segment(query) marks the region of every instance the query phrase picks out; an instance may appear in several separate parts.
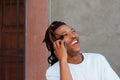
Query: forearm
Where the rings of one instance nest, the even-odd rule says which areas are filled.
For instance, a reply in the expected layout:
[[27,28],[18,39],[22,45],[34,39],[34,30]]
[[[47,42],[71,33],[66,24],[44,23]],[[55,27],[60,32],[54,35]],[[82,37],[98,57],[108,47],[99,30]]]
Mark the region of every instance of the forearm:
[[59,61],[60,67],[60,80],[72,80],[72,77],[67,63],[67,60],[64,59]]

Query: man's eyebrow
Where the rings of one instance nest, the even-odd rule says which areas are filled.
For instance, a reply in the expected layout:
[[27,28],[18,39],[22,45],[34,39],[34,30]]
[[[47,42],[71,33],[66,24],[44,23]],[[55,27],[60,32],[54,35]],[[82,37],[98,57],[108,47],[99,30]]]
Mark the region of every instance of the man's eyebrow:
[[[54,35],[62,36],[68,31],[64,31],[64,33],[63,31],[61,35],[59,34],[54,33],[56,34]],[[69,29],[72,30],[76,30],[73,28]]]
[[[64,31],[64,32],[61,33],[64,34],[68,31]],[[69,29],[72,30],[76,30],[73,28]]]
[[73,28],[71,28],[71,30],[76,30]]
[[64,31],[64,32],[61,33],[64,34],[68,31]]

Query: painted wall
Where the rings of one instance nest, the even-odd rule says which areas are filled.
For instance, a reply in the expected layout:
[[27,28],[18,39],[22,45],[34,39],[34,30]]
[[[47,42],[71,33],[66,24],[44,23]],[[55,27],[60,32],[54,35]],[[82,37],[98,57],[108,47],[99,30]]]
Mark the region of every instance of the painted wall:
[[45,46],[46,45],[42,43],[42,42],[44,38],[44,34],[46,29],[48,25],[48,1],[46,0],[26,0],[26,51],[25,60],[26,58],[25,67],[25,80],[46,80],[45,77],[46,70],[48,66],[47,60],[48,54],[48,52]]
[[76,29],[80,36],[80,37],[82,52],[95,52],[103,54],[107,59],[110,63],[113,68],[118,74],[120,77],[120,0],[49,0],[49,21],[51,22],[55,20],[59,20],[64,21]]

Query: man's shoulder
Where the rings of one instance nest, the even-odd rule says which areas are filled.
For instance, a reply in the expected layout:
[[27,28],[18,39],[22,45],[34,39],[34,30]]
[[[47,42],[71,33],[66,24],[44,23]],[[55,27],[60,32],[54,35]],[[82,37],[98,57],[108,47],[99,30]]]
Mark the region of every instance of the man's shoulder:
[[89,57],[96,58],[103,58],[104,57],[103,54],[99,53],[82,53],[85,57]]

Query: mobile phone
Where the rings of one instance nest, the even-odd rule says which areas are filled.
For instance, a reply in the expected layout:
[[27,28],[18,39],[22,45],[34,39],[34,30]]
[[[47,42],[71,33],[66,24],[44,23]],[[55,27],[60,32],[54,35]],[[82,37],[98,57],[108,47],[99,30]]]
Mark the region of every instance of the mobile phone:
[[[64,36],[62,35],[58,38],[61,40],[63,40]],[[67,42],[64,42],[64,45],[67,50],[66,43]]]
[[61,40],[63,40],[64,36],[62,35],[58,38]]

